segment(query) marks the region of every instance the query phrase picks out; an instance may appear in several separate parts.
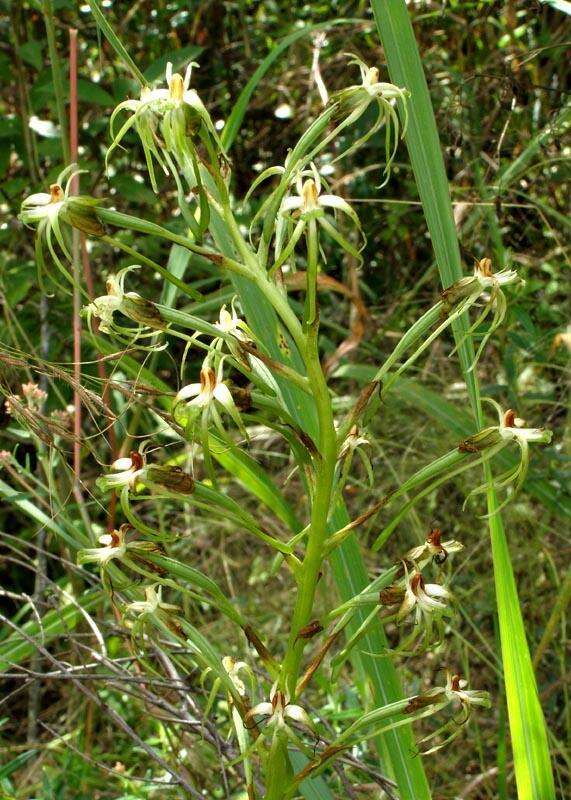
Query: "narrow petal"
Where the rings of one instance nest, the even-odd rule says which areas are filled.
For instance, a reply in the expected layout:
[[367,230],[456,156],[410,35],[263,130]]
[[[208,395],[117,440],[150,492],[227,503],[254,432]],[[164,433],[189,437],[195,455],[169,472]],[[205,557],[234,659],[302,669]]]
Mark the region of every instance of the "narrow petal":
[[426,584],[424,588],[426,594],[432,597],[438,597],[446,599],[449,598],[449,591],[442,586],[438,584]]
[[285,709],[283,717],[288,718],[309,728],[313,727],[311,720],[305,710],[298,705],[288,704]]
[[201,387],[201,383],[195,383],[186,386],[181,389],[176,395],[175,402],[185,400],[196,396],[200,393]]
[[303,204],[303,198],[299,197],[292,196],[285,199],[282,203],[280,209],[280,213],[286,213],[291,211],[296,210],[301,208]]
[[31,195],[24,199],[22,203],[22,207],[26,208],[30,206],[43,206],[49,204],[51,201],[51,195],[48,193],[37,193]]

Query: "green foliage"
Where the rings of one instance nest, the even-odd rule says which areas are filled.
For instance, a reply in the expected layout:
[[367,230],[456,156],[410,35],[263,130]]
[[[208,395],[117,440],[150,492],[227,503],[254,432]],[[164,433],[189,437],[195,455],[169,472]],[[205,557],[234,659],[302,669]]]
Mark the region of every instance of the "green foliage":
[[[562,163],[570,110],[564,104],[566,4],[538,9],[456,1],[441,9],[405,2],[312,4],[295,10],[276,3],[136,5],[129,11],[90,0],[88,7],[59,2],[13,4],[1,23],[8,43],[0,59],[8,83],[0,104],[2,197],[8,222],[0,228],[0,389],[8,401],[0,416],[1,669],[8,689],[0,729],[0,794],[17,798],[202,796],[228,799],[369,796],[553,797],[568,772],[565,614],[570,595],[564,560],[565,524],[571,515],[566,390],[568,331],[564,269],[566,220]],[[80,199],[51,188],[51,204],[40,198],[68,162],[68,27],[79,27]],[[82,352],[79,384],[72,366],[77,230],[86,236],[95,292],[82,283]],[[75,434],[70,403],[81,401],[80,482],[72,475]],[[165,88],[167,62],[181,74],[196,59],[189,90],[181,77]],[[508,410],[498,420],[480,394]]]

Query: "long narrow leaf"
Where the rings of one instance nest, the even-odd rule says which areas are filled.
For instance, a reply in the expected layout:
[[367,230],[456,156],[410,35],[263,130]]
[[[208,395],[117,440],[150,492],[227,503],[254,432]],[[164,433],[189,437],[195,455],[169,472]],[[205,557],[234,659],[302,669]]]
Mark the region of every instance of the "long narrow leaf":
[[[386,55],[392,81],[411,90],[407,145],[443,285],[447,286],[462,276],[459,249],[447,182],[435,119],[421,62],[405,0],[372,0],[372,8]],[[491,470],[486,468],[486,478],[489,483],[488,498],[489,521],[507,702],[519,800],[551,800],[555,795],[546,729],[525,634],[519,601],[503,524],[497,510],[497,501],[491,481]],[[482,421],[478,382],[474,371],[469,371],[473,350],[472,342],[465,335],[467,324],[464,319],[454,330],[457,341],[463,341],[458,350],[478,428]]]

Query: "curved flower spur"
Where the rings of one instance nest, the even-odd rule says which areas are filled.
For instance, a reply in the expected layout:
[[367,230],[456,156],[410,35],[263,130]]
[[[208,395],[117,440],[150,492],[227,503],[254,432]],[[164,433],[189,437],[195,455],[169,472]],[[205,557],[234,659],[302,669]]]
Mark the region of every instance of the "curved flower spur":
[[[47,273],[43,250],[44,243],[58,268],[67,281],[73,286],[73,278],[60,259],[53,239],[69,263],[72,260],[65,232],[61,225],[62,221],[90,235],[101,236],[105,233],[104,227],[94,212],[94,208],[100,201],[90,197],[72,195],[73,178],[84,171],[78,169],[76,165],[70,165],[59,174],[56,183],[50,185],[49,192],[42,192],[30,195],[22,201],[20,213],[18,217],[24,224],[37,228],[35,243],[35,251],[38,270],[38,284],[43,287],[42,271]],[[50,279],[63,291],[68,292],[51,274]],[[61,185],[65,182],[65,188]]]

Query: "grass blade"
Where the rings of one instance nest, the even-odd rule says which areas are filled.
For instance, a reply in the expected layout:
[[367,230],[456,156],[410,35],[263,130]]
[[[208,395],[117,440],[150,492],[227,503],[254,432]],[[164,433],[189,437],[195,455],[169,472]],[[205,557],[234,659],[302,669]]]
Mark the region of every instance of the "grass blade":
[[147,85],[147,81],[135,63],[107,20],[104,12],[97,0],[87,0],[98,27],[102,32],[121,60],[130,71],[141,86]]
[[[372,8],[386,55],[392,82],[410,89],[409,122],[407,145],[429,231],[431,236],[442,283],[445,288],[462,275],[458,242],[436,124],[420,57],[405,0],[372,0]],[[546,729],[525,633],[505,532],[500,515],[496,513],[489,520],[505,686],[519,800],[550,800],[555,794]],[[483,420],[476,374],[469,371],[473,350],[472,342],[466,338],[458,351],[478,428]],[[494,513],[498,505],[491,479],[490,467],[484,471],[490,487],[488,491],[488,511]],[[468,324],[463,319],[454,331],[457,341],[463,339]]]

